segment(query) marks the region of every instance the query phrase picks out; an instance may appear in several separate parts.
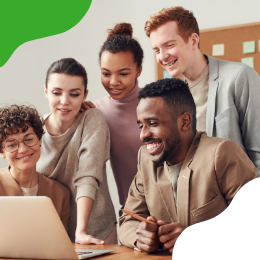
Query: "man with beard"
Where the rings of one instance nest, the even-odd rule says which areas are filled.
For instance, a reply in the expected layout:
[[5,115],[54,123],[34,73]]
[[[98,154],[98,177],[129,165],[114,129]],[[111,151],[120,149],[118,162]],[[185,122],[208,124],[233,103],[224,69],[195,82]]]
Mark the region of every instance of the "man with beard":
[[140,148],[138,156],[138,171],[130,187],[127,200],[125,205],[125,209],[146,218],[156,224],[140,222],[124,213],[119,220],[120,227],[119,232],[119,239],[121,243],[129,247],[136,247],[143,251],[151,252],[156,251],[161,243],[172,252],[173,247],[178,237],[185,228],[196,223],[210,219],[216,216],[226,209],[239,189],[247,182],[259,176],[256,168],[240,146],[235,142],[215,137],[208,137],[205,133],[196,131],[196,107],[188,86],[185,82],[175,78],[161,80],[147,85],[140,91],[138,96],[140,100],[137,110],[137,122],[141,130],[140,139],[145,145]]

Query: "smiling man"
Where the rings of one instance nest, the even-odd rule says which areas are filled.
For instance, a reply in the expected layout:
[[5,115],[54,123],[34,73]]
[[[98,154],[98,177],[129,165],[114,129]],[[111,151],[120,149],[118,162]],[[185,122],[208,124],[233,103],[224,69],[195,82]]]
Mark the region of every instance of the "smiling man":
[[138,156],[138,171],[130,187],[127,200],[125,205],[125,209],[142,216],[156,224],[140,222],[125,214],[119,219],[120,228],[119,233],[119,239],[121,243],[129,247],[136,247],[143,251],[151,252],[156,251],[161,243],[171,251],[178,237],[185,228],[196,223],[210,219],[216,216],[226,209],[239,189],[247,182],[259,176],[257,170],[254,165],[239,145],[232,141],[214,137],[208,137],[205,133],[196,131],[196,107],[188,86],[185,82],[175,78],[161,80],[147,85],[140,91],[138,96],[140,100],[137,110],[137,122],[141,130],[140,139],[145,145],[140,148]]
[[152,43],[152,47],[155,52],[157,62],[174,78],[182,74],[185,80],[188,84],[196,105],[197,129],[201,131],[206,131],[208,136],[216,136],[234,141],[240,145],[244,150],[260,172],[260,140],[258,130],[260,123],[260,115],[257,110],[260,98],[260,79],[257,73],[250,67],[241,63],[230,62],[216,59],[207,55],[203,55],[199,48],[199,28],[193,13],[180,7],[173,7],[164,9],[150,17],[145,26],[145,30]]

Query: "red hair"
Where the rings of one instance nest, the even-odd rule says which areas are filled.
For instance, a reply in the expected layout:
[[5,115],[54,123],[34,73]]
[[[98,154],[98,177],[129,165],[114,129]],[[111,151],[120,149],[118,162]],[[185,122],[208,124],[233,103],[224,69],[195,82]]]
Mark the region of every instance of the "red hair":
[[163,9],[159,12],[150,17],[150,18],[145,24],[145,28],[146,34],[149,38],[151,33],[151,32],[155,30],[160,26],[170,21],[176,21],[177,23],[178,29],[178,33],[183,39],[187,44],[188,38],[193,34],[191,33],[195,33],[199,35],[199,29],[197,21],[192,12],[189,11],[184,9],[183,7],[177,6],[178,7],[165,8]]

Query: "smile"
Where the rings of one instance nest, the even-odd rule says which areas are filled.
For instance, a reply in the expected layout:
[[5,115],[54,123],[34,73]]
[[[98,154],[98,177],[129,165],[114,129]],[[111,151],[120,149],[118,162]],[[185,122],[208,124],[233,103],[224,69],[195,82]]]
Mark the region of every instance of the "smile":
[[167,64],[163,64],[169,67],[170,66],[176,62],[177,60],[178,59],[174,60],[171,62]]
[[115,94],[120,94],[123,90],[124,89],[109,89],[110,91],[110,93],[114,94],[117,95]]
[[59,111],[64,112],[70,112],[72,110],[59,109],[58,108]]
[[154,142],[147,144],[147,150],[148,150],[150,154],[156,151],[158,147],[160,147],[162,143],[162,141],[157,141],[155,142]]
[[18,160],[26,160],[30,158],[33,154],[32,152],[32,154],[24,156],[25,157],[15,158]]

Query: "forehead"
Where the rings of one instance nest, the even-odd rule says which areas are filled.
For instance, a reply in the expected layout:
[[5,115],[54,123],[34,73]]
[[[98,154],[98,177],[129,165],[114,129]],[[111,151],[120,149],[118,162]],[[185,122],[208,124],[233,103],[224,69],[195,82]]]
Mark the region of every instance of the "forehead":
[[147,98],[141,99],[137,107],[137,117],[139,121],[145,120],[145,119],[150,117],[154,117],[160,120],[167,120],[171,118],[171,116],[170,114],[166,112],[166,106],[164,100],[161,98],[163,97],[154,97],[150,98]]
[[19,141],[19,140],[23,140],[23,139],[26,135],[31,134],[29,133],[35,134],[35,133],[32,127],[30,126],[28,126],[28,128],[26,132],[20,132],[16,134],[13,134],[7,135],[6,140],[5,138],[4,142],[9,139],[15,139]]
[[49,75],[48,87],[53,88],[69,89],[71,88],[76,89],[74,88],[79,88],[83,90],[84,90],[84,86],[83,79],[82,77],[78,76],[67,75],[62,73],[53,73]]
[[150,38],[152,45],[153,48],[170,41],[175,40],[179,40],[183,38],[179,35],[179,33],[177,23],[176,21],[170,21],[160,26],[156,29],[151,32],[150,37]]
[[112,53],[108,51],[104,51],[101,56],[100,65],[101,63],[101,68],[109,70],[116,70],[114,71],[120,70],[124,68],[129,68],[131,69],[137,65],[134,61],[134,58],[133,53],[129,52],[124,52]]

